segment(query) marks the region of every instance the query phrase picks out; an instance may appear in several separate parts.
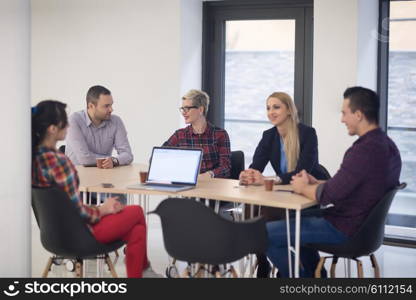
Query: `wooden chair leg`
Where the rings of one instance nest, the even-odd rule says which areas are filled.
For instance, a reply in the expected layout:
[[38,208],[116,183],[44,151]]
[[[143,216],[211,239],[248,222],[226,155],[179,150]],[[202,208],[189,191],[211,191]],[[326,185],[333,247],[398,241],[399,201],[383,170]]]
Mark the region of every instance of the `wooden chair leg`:
[[230,271],[232,275],[233,278],[238,278],[238,275],[234,267],[231,265],[230,267]]
[[250,254],[249,257],[250,271],[249,276],[250,278],[254,278],[255,276],[255,271],[257,266],[258,268],[258,264],[256,256],[252,254]]
[[332,262],[330,270],[330,276],[331,278],[335,278],[336,276],[335,277],[336,266],[338,261],[338,257],[334,256],[332,260]]
[[321,271],[327,257],[321,257],[315,271],[315,278],[321,278]]
[[360,260],[356,259],[357,267],[357,276],[358,278],[362,278],[364,277],[363,274],[363,269],[362,262]]
[[190,274],[189,267],[186,267],[183,272],[182,277],[185,278],[189,278],[190,276]]
[[51,257],[50,257],[47,262],[46,266],[42,274],[42,277],[45,278],[47,277],[50,270],[51,270],[51,266],[53,262],[53,258]]
[[83,278],[83,272],[82,267],[83,269],[83,265],[82,260],[81,262],[80,260],[75,263],[75,272],[76,278]]
[[115,250],[115,255],[118,259],[119,255],[118,250]]
[[118,278],[118,277],[113,264],[109,256],[107,255],[106,254],[105,261],[109,268],[111,274],[113,278]]
[[197,278],[203,278],[204,276],[204,274],[203,274],[205,270],[206,269],[202,266],[204,265],[198,264],[197,265],[196,272],[194,277]]
[[270,277],[275,277],[277,275],[278,271],[276,267],[274,265],[271,270],[269,278]]
[[370,258],[372,265],[372,266],[374,270],[374,277],[376,278],[380,278],[380,271],[379,266],[377,262],[376,258],[374,254],[370,254]]

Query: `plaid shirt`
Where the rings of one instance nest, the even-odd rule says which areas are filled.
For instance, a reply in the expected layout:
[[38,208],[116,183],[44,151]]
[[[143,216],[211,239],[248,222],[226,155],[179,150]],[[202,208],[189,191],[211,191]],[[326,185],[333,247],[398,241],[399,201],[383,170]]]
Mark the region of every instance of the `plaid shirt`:
[[201,148],[203,149],[203,158],[201,166],[200,173],[204,173],[211,170],[214,174],[214,177],[223,178],[228,178],[230,175],[231,166],[230,153],[230,144],[229,137],[226,131],[208,123],[204,133],[200,134],[194,133],[191,125],[176,131],[162,146],[180,147]]
[[57,186],[66,192],[69,196],[72,202],[79,208],[81,217],[83,217],[88,223],[92,224],[98,222],[100,219],[100,214],[97,207],[91,207],[84,204],[81,201],[78,189],[79,183],[79,178],[76,170],[70,159],[63,154],[53,149],[42,146],[37,147],[35,156],[32,167],[32,186],[43,187]]

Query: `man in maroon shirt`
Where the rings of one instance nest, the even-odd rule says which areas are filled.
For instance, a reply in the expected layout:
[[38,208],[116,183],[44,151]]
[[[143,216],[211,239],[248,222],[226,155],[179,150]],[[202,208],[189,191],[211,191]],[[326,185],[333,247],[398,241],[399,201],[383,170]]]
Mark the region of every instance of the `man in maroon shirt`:
[[[346,125],[349,135],[355,135],[359,137],[346,152],[339,170],[332,178],[326,181],[317,180],[304,170],[293,177],[291,183],[295,192],[317,201],[321,206],[327,208],[316,215],[305,216],[301,220],[301,246],[307,243],[331,243],[336,244],[344,242],[354,235],[377,202],[390,190],[399,184],[399,179],[401,168],[401,160],[399,151],[394,143],[378,126],[379,99],[376,93],[366,88],[360,87],[350,87],[344,93],[344,100],[342,108],[342,122]],[[281,276],[288,276],[288,269],[286,241],[286,226],[285,221],[267,223],[269,239],[268,257],[279,269]],[[318,252],[309,248],[301,247],[302,276],[312,276],[319,259]],[[293,219],[291,221],[291,228],[295,228]],[[292,239],[295,233],[291,232]]]

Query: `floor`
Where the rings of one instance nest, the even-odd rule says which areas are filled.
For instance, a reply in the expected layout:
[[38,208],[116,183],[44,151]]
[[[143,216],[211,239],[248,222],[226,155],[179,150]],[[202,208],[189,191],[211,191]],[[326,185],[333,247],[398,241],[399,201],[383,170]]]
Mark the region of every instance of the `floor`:
[[[386,246],[382,246],[376,253],[376,256],[381,269],[381,277],[405,277],[416,278],[416,249]],[[153,270],[163,276],[170,261],[163,244],[163,238],[161,230],[159,217],[155,215],[148,215],[148,254]],[[39,235],[39,230],[33,217],[32,220],[32,277],[40,277],[50,254],[44,250],[40,242]],[[52,266],[49,277],[74,277],[74,273],[68,271],[64,261],[64,264]],[[120,256],[116,259],[114,253],[110,255],[112,260],[116,260],[115,267],[119,277],[126,277],[126,273],[123,261],[124,259],[123,251],[119,251]],[[90,261],[86,263],[85,271],[87,277],[97,277],[97,263]],[[364,270],[364,276],[369,278],[373,276],[370,262],[368,258],[363,258]],[[345,277],[344,271],[345,267],[343,261],[340,260],[337,267],[337,277]],[[150,200],[150,205],[149,210],[152,210],[160,201],[162,197],[153,196]],[[101,268],[105,277],[111,277],[106,268]],[[186,264],[182,263],[178,263],[179,271],[182,272]],[[355,264],[351,264],[352,276],[356,274]],[[240,265],[238,262],[235,266],[239,273]],[[329,271],[330,261],[325,264]]]

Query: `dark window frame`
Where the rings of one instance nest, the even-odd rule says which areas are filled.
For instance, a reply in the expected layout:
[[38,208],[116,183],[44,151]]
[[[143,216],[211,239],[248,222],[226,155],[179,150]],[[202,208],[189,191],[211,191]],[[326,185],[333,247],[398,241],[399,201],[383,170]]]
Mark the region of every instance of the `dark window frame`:
[[[379,17],[378,32],[379,36],[378,45],[378,52],[377,63],[378,67],[377,86],[377,91],[380,98],[379,125],[383,131],[387,132],[387,130],[397,130],[414,131],[414,128],[395,126],[388,126],[388,90],[389,68],[389,53],[390,5],[391,2],[400,1],[408,1],[406,0],[379,0]],[[383,243],[387,245],[416,248],[416,239],[410,237],[386,235]],[[408,227],[402,222],[404,215],[393,214],[389,214],[387,220],[387,225],[401,226]],[[416,216],[412,216],[406,221],[416,223]]]
[[388,96],[388,84],[389,52],[389,24],[388,20],[390,13],[390,0],[379,0],[379,17],[378,32],[379,36],[378,45],[378,68],[377,89],[380,99],[379,122],[380,127],[386,132],[387,130]]
[[[203,68],[202,77],[202,89],[208,93],[212,99],[207,117],[210,122],[219,127],[224,127],[225,88],[224,84],[225,70],[225,20],[264,19],[280,18],[297,20],[295,46],[295,76],[294,99],[299,111],[300,121],[308,125],[312,125],[312,118],[313,50],[313,0],[275,0],[243,1],[221,1],[203,2],[203,40],[202,63]],[[280,15],[277,9],[283,9]],[[291,15],[284,15],[290,10]]]

